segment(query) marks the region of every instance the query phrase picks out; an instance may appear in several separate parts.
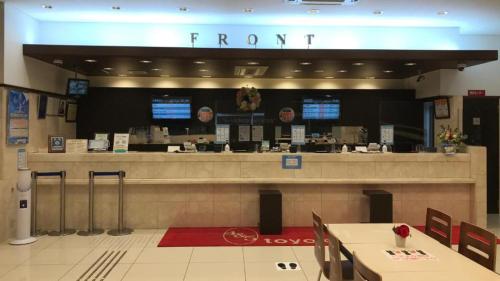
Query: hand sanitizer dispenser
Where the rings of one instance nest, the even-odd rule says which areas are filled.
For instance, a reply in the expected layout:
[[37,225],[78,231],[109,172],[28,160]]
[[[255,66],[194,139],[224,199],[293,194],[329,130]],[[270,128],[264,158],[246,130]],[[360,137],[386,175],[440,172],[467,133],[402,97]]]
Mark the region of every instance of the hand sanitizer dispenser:
[[31,172],[28,168],[18,169],[17,192],[17,222],[16,239],[10,242],[11,245],[23,245],[32,243],[38,240],[31,236]]

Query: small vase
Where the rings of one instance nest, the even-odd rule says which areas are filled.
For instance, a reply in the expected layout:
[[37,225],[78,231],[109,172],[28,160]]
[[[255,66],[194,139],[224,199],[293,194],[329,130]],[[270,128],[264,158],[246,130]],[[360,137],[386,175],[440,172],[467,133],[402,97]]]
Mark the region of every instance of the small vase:
[[405,248],[406,246],[406,238],[404,238],[396,234],[395,233],[395,237],[396,247],[401,248]]
[[444,149],[445,154],[450,155],[451,155],[456,153],[456,146],[454,145],[446,145],[443,147]]

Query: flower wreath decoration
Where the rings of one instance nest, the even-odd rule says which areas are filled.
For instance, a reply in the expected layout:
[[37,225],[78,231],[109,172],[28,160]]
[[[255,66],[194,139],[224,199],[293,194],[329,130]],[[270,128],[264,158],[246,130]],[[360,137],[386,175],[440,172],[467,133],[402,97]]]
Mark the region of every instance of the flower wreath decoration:
[[239,110],[247,112],[251,111],[255,111],[256,109],[260,107],[262,100],[261,96],[257,89],[253,87],[251,88],[246,87],[242,87],[242,88],[238,90],[236,97],[236,102]]

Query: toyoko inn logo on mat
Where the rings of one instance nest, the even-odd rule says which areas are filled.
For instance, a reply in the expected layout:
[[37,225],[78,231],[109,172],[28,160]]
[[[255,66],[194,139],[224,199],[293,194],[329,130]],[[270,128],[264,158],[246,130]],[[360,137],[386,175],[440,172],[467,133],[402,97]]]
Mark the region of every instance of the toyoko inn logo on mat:
[[259,236],[259,234],[254,230],[247,228],[231,228],[227,230],[226,230],[223,235],[224,240],[229,243],[235,245],[249,245],[254,243],[258,240]]

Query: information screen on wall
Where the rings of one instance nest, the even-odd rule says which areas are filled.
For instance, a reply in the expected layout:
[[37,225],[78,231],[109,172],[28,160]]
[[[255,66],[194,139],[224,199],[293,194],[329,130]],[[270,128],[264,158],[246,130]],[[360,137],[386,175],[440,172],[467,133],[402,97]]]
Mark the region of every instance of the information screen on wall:
[[11,90],[8,96],[8,109],[7,115],[8,121],[8,125],[7,144],[27,144],[29,141],[29,96],[22,92]]
[[306,98],[303,102],[303,120],[340,120],[340,101],[337,99],[312,99]]

